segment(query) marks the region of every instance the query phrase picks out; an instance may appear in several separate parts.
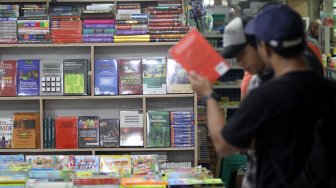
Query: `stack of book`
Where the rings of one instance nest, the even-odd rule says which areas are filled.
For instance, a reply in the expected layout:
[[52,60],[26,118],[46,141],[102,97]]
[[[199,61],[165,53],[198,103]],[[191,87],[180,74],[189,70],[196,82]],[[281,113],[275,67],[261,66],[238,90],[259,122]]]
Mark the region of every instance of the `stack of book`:
[[117,5],[116,24],[116,34],[114,37],[114,42],[118,43],[121,42],[149,42],[149,36],[147,31],[148,29],[148,18],[147,14],[141,14],[141,8],[140,3],[121,3]]
[[17,41],[17,18],[19,15],[19,6],[17,5],[0,5],[0,43],[16,43]]
[[177,2],[171,1],[163,1],[158,3],[158,6],[152,6],[148,7],[149,21],[149,26],[150,42],[176,42],[180,40],[189,30],[189,26],[183,26],[182,21],[182,5],[180,1],[175,1]]
[[194,116],[193,112],[170,112],[171,128],[171,147],[193,147],[194,145]]
[[87,5],[85,10],[83,10],[82,17],[84,23],[83,34],[83,41],[86,42],[113,42],[113,36],[115,32],[115,25],[113,9],[114,8],[114,4],[94,4],[90,5]]
[[18,39],[20,43],[49,43],[50,41],[50,35],[49,20],[46,14],[46,5],[44,4],[24,4],[22,8],[21,8],[23,16],[18,18],[17,25],[18,23]]
[[55,43],[77,43],[82,42],[82,20],[81,22],[79,13],[74,12],[73,7],[71,6],[57,6],[53,7],[50,7],[51,23],[52,42]]

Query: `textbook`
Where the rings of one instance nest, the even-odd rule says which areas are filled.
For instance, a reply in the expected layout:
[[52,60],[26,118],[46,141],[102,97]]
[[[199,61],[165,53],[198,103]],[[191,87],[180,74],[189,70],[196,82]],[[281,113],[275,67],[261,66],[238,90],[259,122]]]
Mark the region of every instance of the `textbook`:
[[219,77],[223,75],[229,70],[230,66],[226,60],[218,53],[216,51],[199,32],[195,29],[193,29],[183,38],[174,46],[169,50],[169,54],[178,62],[182,65],[184,69],[189,72],[194,70],[198,74],[207,78],[212,83],[216,81]]

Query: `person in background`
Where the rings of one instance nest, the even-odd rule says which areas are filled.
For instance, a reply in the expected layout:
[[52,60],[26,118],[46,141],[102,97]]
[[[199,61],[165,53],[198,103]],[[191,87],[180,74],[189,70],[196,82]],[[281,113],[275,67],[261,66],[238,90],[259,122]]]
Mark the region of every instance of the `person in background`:
[[307,59],[307,61],[310,67],[312,67],[313,70],[315,70],[322,75],[326,74],[325,73],[323,66],[322,60],[322,56],[321,51],[319,47],[318,40],[320,29],[320,28],[322,25],[321,21],[319,19],[315,19],[310,22],[307,32],[307,46],[305,49],[304,53]]
[[319,19],[316,19],[312,20],[309,24],[307,32],[307,42],[310,42],[317,46],[318,46],[319,42],[318,44],[318,40],[320,29],[320,28],[322,25],[321,21]]
[[[257,169],[255,187],[260,188],[264,187],[285,188],[284,182],[291,182],[297,177],[304,166],[313,141],[313,126],[321,109],[334,97],[335,93],[327,80],[310,70],[304,59],[303,52],[306,45],[303,26],[300,15],[287,6],[283,6],[260,12],[251,24],[251,29],[258,40],[258,50],[263,62],[272,67],[275,73],[275,78],[250,92],[242,102],[240,107],[231,119],[226,123],[215,99],[211,84],[207,79],[191,71],[189,77],[192,87],[205,102],[207,106],[208,129],[217,152],[225,156],[237,152],[255,148],[257,159]],[[307,108],[307,100],[313,104],[315,108]]]

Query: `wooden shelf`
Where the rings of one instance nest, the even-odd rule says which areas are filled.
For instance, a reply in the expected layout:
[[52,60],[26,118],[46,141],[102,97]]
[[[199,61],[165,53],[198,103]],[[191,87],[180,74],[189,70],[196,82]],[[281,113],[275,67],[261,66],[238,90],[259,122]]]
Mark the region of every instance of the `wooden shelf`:
[[0,97],[0,101],[5,100],[5,101],[9,101],[24,100],[38,100],[41,98],[38,96],[28,96],[30,97],[26,96],[28,97],[16,96],[18,97]]
[[233,66],[229,69],[234,69],[243,70],[243,68],[239,66]]
[[222,38],[223,36],[223,34],[204,34],[202,35],[206,38]]
[[86,152],[97,151],[117,151],[121,152],[121,151],[125,152],[132,151],[176,151],[192,151],[196,148],[192,147],[181,147],[177,148],[86,148],[66,149],[0,149],[0,153],[36,153],[61,152],[83,152],[88,151]]
[[[45,3],[50,0],[6,0],[5,3],[39,3],[40,2]],[[4,3],[3,1],[2,3]]]
[[127,47],[134,46],[172,46],[176,44],[178,42],[140,42],[136,43],[78,43],[58,44],[0,44],[0,48],[8,48],[27,47],[88,47],[95,46],[93,47],[106,46],[116,47],[123,46]]

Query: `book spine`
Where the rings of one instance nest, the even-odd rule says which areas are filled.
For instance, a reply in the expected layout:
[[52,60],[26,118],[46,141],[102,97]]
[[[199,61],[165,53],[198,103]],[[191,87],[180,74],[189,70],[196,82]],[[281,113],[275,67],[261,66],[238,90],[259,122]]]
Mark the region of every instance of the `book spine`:
[[146,20],[118,20],[117,19],[116,24],[144,24],[149,22]]
[[149,19],[180,19],[181,15],[179,14],[158,14],[160,15],[154,14],[150,14],[149,17]]
[[117,12],[119,14],[141,14],[141,10],[139,9],[118,9]]
[[149,42],[177,42],[181,40],[179,39],[174,39],[168,38],[169,39],[158,38],[154,38],[156,39],[151,38]]
[[115,31],[115,29],[83,29],[83,34],[99,33],[114,33]]
[[120,24],[116,25],[116,29],[119,30],[147,30],[148,27],[147,24],[137,24],[139,25],[126,24],[118,25]]
[[48,148],[47,141],[47,120],[44,116],[43,121],[43,148],[46,148],[44,149]]
[[114,42],[117,43],[132,42],[150,42],[150,39],[148,38],[146,39],[114,39]]
[[188,26],[161,26],[159,27],[148,27],[149,30],[167,30],[182,31],[186,31],[190,30],[190,27]]
[[116,14],[116,20],[123,20],[136,19],[145,20],[143,19],[148,19],[148,15],[146,14]]
[[142,35],[147,34],[147,31],[143,30],[116,30],[116,33],[114,34],[119,35]]
[[167,26],[182,26],[182,23],[178,21],[173,21],[171,22],[149,22],[148,26],[149,25],[151,27]]
[[86,24],[114,24],[115,22],[115,20],[113,19],[109,19],[103,20],[105,19],[101,19],[99,20],[84,20],[83,23]]
[[117,5],[117,9],[140,9],[141,8],[140,5]]
[[151,34],[150,36],[151,40],[152,38],[155,39],[162,39],[160,38],[165,39],[179,39],[185,36],[184,34]]
[[113,28],[116,26],[113,24],[84,24],[84,28],[98,28],[96,29],[105,28]]
[[95,38],[97,37],[102,38],[111,38],[115,35],[114,34],[106,33],[94,33],[90,34],[83,34],[83,37],[88,38],[92,37]]
[[113,38],[83,38],[83,41],[86,42],[113,42]]

